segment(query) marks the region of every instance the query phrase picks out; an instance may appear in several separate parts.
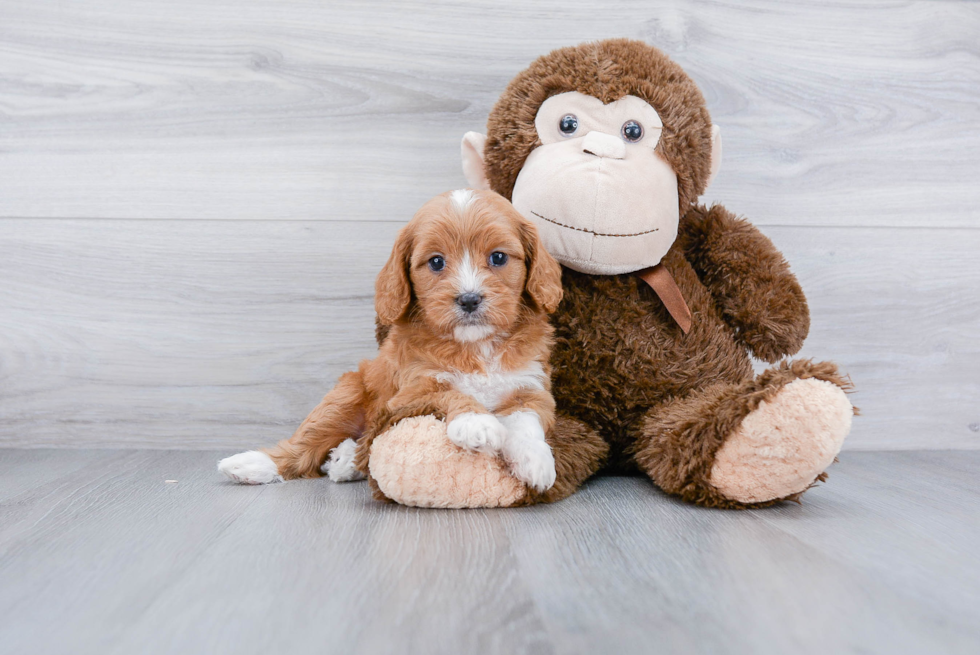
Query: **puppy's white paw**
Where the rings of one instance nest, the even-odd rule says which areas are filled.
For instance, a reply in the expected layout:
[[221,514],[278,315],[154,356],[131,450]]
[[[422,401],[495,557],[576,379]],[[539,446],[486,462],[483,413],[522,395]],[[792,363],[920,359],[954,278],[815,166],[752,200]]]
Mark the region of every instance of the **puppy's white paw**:
[[554,457],[550,446],[546,443],[544,432],[537,414],[532,411],[520,411],[500,418],[507,430],[507,436],[503,445],[502,454],[514,476],[539,492],[552,488],[556,479],[556,471]]
[[543,442],[526,442],[510,450],[506,457],[507,462],[514,477],[524,482],[539,492],[549,489],[553,486],[556,480],[556,471],[554,458],[550,446]]
[[332,450],[327,461],[321,467],[321,471],[329,477],[333,482],[342,482],[362,480],[366,477],[354,467],[354,463],[356,448],[356,440],[348,438]]
[[228,457],[219,461],[217,466],[218,470],[236,483],[253,485],[273,483],[283,481],[273,460],[265,453],[258,451],[249,451]]
[[448,436],[453,443],[462,448],[479,452],[494,453],[499,452],[506,434],[506,429],[494,415],[469,412],[459,415],[450,422],[447,429]]

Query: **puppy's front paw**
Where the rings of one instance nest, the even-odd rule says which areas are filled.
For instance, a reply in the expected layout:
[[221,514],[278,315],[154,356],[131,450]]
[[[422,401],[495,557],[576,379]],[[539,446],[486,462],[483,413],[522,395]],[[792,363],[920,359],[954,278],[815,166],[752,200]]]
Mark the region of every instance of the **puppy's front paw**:
[[502,418],[508,433],[502,451],[503,456],[514,476],[539,492],[550,489],[556,481],[556,468],[552,450],[545,440],[545,436],[538,415],[530,411],[520,411]]
[[448,436],[453,443],[462,448],[479,452],[494,453],[499,452],[507,431],[497,418],[489,414],[468,412],[459,415],[450,422],[447,429]]
[[506,458],[512,473],[515,477],[540,492],[550,489],[556,481],[556,471],[554,458],[550,446],[544,442],[526,442],[515,449],[511,449]]
[[218,470],[236,483],[253,485],[264,484],[283,481],[273,460],[265,453],[258,451],[248,451],[220,460],[217,466]]

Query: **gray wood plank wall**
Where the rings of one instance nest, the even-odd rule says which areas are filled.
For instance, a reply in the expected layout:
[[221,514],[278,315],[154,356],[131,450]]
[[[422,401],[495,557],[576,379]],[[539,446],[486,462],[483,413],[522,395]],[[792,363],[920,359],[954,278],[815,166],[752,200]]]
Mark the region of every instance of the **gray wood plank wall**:
[[862,412],[846,448],[980,448],[980,38],[980,4],[968,2],[611,2],[350,3],[294,0],[174,1],[88,0],[69,4],[0,0],[0,445],[46,445],[229,448],[272,441],[288,434],[339,374],[373,351],[371,284],[398,227],[431,195],[465,185],[459,169],[459,136],[479,128],[508,80],[535,57],[556,47],[615,35],[639,38],[665,49],[699,81],[725,142],[725,162],[705,201],[718,201],[753,220],[783,249],[809,294],[814,321],[804,356],[835,359],[853,376]]

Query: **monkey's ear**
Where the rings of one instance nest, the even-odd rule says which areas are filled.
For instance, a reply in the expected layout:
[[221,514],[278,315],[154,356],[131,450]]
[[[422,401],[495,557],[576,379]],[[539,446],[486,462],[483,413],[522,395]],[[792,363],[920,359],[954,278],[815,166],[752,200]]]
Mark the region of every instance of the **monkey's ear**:
[[705,187],[706,188],[710,185],[720,168],[722,156],[722,142],[719,125],[712,125],[711,155],[710,160],[710,168],[709,177]]
[[405,314],[411,301],[412,293],[409,272],[413,236],[412,225],[403,228],[399,233],[390,256],[377,278],[375,286],[375,306],[379,322],[385,325],[392,325]]
[[489,190],[490,186],[486,176],[484,163],[483,152],[487,136],[471,131],[465,134],[462,140],[461,146],[462,164],[463,172],[469,186],[474,189],[483,190]]
[[535,304],[549,314],[556,310],[562,298],[563,294],[561,279],[562,274],[560,265],[544,248],[536,226],[522,217],[520,221],[520,235],[525,253],[525,262],[527,269],[525,288]]

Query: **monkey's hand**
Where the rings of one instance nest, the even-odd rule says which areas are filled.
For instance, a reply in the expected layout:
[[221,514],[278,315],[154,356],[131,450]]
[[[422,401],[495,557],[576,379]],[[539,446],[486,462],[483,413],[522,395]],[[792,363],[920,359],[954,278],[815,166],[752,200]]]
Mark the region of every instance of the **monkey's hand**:
[[718,205],[707,208],[699,205],[691,209],[681,222],[680,239],[688,259],[718,305],[724,320],[735,329],[736,337],[759,358],[769,362],[775,362],[800,350],[809,329],[809,311],[803,291],[782,255],[767,237],[751,224]]

